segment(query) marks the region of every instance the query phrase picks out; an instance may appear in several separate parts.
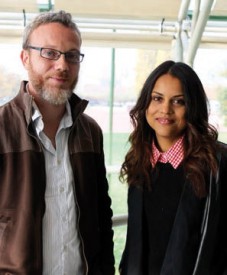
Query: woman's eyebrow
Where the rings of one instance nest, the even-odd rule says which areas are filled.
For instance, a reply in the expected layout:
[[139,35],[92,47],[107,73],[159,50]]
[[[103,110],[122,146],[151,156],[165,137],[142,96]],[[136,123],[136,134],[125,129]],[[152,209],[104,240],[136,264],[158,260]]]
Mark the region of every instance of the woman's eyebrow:
[[175,95],[172,97],[184,97],[184,95],[182,94],[178,94],[180,95]]
[[155,93],[159,95],[163,95],[163,94],[157,91],[153,90],[152,93],[152,94]]

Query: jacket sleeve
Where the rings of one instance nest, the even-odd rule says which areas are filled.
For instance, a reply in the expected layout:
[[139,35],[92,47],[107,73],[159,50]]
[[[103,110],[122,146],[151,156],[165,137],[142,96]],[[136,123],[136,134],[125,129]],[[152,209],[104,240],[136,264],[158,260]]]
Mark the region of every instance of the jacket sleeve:
[[227,275],[227,220],[226,222],[227,216],[227,147],[225,147],[225,151],[222,157],[220,165],[220,217],[219,232],[218,237],[219,235],[220,246],[220,250],[218,254],[220,255],[220,269],[224,271],[219,274]]
[[93,119],[84,114],[77,119],[74,127],[71,132],[69,140],[69,147],[74,177],[76,198],[78,203],[79,215],[78,223],[83,246],[82,245],[84,257],[88,268],[88,275],[114,275],[113,235],[112,224],[112,217],[111,200],[108,193],[108,182],[106,176],[106,171],[104,159],[103,144],[103,137],[101,129]]
[[142,224],[142,191],[138,188],[130,185],[128,192],[128,223],[127,230],[126,243],[125,247],[120,264],[119,270],[121,275],[139,275],[143,274],[142,253],[142,229],[143,231]]
[[211,274],[216,274],[227,275],[227,220],[226,222],[227,214],[227,147],[224,143],[221,146],[221,153],[219,156],[219,180],[217,184],[218,188],[217,197],[219,197],[219,206],[218,210],[216,214],[218,218],[218,222],[216,234],[216,245],[214,248],[214,257],[212,261],[211,267],[212,271]]
[[[104,155],[103,150],[99,156],[98,167],[99,174],[98,185],[98,198],[99,196],[98,203],[99,216],[100,236],[100,263],[102,275],[114,275],[115,273],[114,265],[113,244],[113,236],[112,221],[112,217],[113,213],[111,207],[111,200],[108,194],[109,187],[108,186],[108,182],[106,176],[106,170],[104,162]],[[101,143],[101,149],[103,146]]]

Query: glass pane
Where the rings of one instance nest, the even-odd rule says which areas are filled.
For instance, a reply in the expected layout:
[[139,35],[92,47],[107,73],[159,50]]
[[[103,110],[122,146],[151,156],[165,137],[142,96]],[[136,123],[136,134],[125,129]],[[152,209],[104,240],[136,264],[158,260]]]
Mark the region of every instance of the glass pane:
[[194,68],[200,77],[203,84],[209,100],[210,106],[210,122],[218,129],[219,133],[219,140],[227,143],[227,53],[226,49],[199,49],[194,62]]

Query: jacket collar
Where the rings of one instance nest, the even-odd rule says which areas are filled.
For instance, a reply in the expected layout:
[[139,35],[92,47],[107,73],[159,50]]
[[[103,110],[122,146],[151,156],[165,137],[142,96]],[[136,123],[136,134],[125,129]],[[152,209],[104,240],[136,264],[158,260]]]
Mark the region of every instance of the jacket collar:
[[[15,97],[14,102],[17,108],[20,108],[24,113],[27,124],[28,125],[30,124],[32,115],[32,103],[33,101],[32,96],[27,93],[26,88],[28,81],[22,81],[18,95]],[[71,109],[73,121],[75,122],[78,116],[82,113],[83,113],[86,108],[88,104],[88,101],[80,98],[80,97],[75,94],[73,94],[69,100],[69,102]]]

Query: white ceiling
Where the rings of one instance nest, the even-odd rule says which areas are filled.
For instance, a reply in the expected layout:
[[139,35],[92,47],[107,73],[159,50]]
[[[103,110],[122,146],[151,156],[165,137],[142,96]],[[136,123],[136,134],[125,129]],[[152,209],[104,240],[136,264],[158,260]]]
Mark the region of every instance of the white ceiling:
[[227,0],[216,0],[212,11],[211,10],[211,15],[221,16],[225,16],[226,18],[227,14]]
[[133,19],[131,18],[142,19],[159,19],[164,17],[167,19],[176,19],[178,14],[181,3],[181,0],[152,0],[114,0],[110,1],[104,0],[55,0],[55,9],[58,10],[62,9],[67,10],[74,14],[78,16],[83,16],[88,17],[92,16],[97,17],[122,18]]
[[[0,12],[20,12],[24,9],[28,13],[34,13],[39,12],[40,3],[42,3],[48,7],[50,2],[53,4],[55,10],[63,9],[70,12],[76,16],[97,17],[126,18],[153,19],[157,18],[176,19],[178,15],[181,5],[188,0],[115,0],[55,0],[50,1],[46,0],[41,1],[39,0],[2,0],[0,3]],[[227,16],[227,0],[214,0],[214,4],[210,15]],[[190,0],[190,7],[193,7],[196,0]],[[208,1],[210,0],[201,0],[202,4]]]
[[[21,38],[22,32],[25,24],[40,11],[40,7],[48,9],[52,3],[54,10],[64,10],[71,13],[78,24],[83,36],[83,43],[101,46],[128,46],[139,45],[142,47],[169,47],[174,39],[178,40],[177,45],[183,44],[182,35],[192,43],[188,47],[192,60],[200,42],[207,46],[217,44],[226,47],[227,41],[227,0],[125,0],[40,0],[0,0],[0,40]],[[210,23],[210,16],[217,16],[216,20]],[[197,3],[201,3],[198,9]],[[193,15],[190,19],[188,15]],[[197,6],[197,15],[195,13]]]

